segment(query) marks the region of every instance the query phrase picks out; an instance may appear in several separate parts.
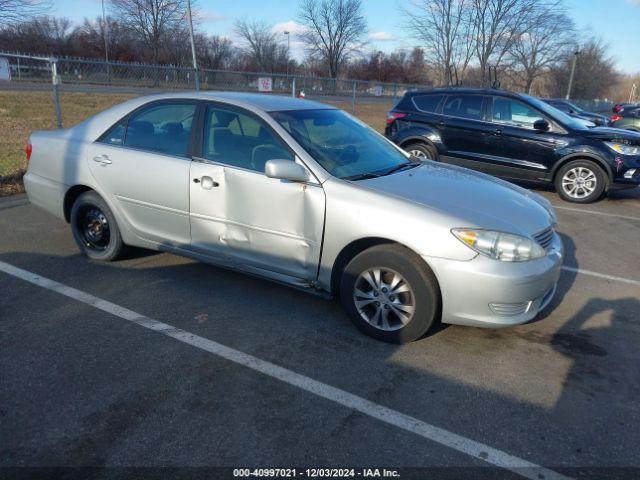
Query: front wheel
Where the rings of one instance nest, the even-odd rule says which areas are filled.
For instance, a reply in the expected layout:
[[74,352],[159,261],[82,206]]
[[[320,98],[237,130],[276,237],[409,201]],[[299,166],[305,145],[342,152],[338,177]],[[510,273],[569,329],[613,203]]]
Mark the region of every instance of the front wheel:
[[403,147],[406,152],[422,161],[430,160],[437,161],[438,157],[437,151],[433,146],[420,142],[415,143]]
[[395,244],[387,244],[372,247],[360,253],[350,261],[343,272],[340,289],[341,301],[355,326],[367,335],[387,342],[398,343],[410,342],[423,336],[436,321],[440,311],[440,293],[436,278],[433,273],[419,256],[402,246]]
[[73,237],[81,251],[84,255],[92,259],[106,261],[116,260],[123,252],[125,246],[121,237],[115,217],[106,203],[97,193],[90,191],[80,195],[73,204],[70,217]]
[[606,186],[606,175],[602,168],[592,161],[586,160],[576,160],[568,163],[560,168],[556,175],[555,182],[556,190],[562,199],[575,203],[590,203],[599,199],[604,193]]

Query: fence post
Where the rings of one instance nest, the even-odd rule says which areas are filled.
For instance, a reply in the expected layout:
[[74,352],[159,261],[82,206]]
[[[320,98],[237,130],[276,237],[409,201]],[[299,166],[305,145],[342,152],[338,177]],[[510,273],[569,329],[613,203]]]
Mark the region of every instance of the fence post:
[[296,76],[292,77],[292,97],[295,98],[296,96]]
[[18,80],[21,80],[21,70],[20,59],[18,56],[17,61],[17,66],[18,76]]
[[60,79],[57,72],[57,59],[53,58],[49,60],[51,64],[52,84],[52,92],[55,112],[56,118],[56,122],[57,128],[63,128],[62,121],[60,102],[60,98],[59,89]]
[[355,114],[355,110],[356,94],[356,81],[354,81],[352,87],[352,107],[351,109],[353,114]]

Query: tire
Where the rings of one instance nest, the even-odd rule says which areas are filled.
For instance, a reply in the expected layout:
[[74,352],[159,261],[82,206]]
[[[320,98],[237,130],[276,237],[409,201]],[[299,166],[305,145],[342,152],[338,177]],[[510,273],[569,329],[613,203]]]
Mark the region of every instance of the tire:
[[[593,161],[587,160],[575,160],[567,163],[560,168],[555,177],[554,183],[557,192],[562,199],[569,202],[585,204],[594,202],[603,196],[606,190],[607,184],[607,176],[603,169]],[[578,176],[582,178],[582,181],[578,180]]]
[[114,215],[104,200],[96,193],[91,190],[82,194],[75,200],[71,211],[70,220],[73,237],[81,252],[87,257],[95,260],[108,261],[116,260],[124,253],[125,247]]
[[[356,256],[348,263],[343,272],[340,285],[341,302],[354,325],[365,334],[382,341],[394,343],[405,343],[413,341],[423,336],[440,317],[440,290],[436,279],[432,271],[417,254],[398,244],[384,244],[369,248]],[[374,274],[369,279],[375,280],[375,270],[380,271],[378,289],[373,288],[372,284],[367,280],[367,272]],[[396,274],[403,280],[398,283],[393,282]],[[403,320],[396,312],[404,312]],[[393,289],[389,288],[395,283]]]
[[422,160],[429,160],[438,161],[439,157],[436,149],[432,146],[422,142],[415,142],[407,145],[403,147],[404,150]]

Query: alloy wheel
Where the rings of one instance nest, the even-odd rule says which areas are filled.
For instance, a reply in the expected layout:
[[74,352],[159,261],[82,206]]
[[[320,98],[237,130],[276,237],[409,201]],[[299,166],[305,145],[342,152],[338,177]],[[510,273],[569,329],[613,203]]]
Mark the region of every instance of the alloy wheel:
[[358,312],[363,319],[372,326],[383,331],[391,331],[401,329],[412,320],[415,310],[415,297],[411,286],[402,275],[395,271],[381,267],[374,267],[363,272],[358,276],[353,289],[353,300]]
[[568,170],[564,175],[562,179],[562,188],[569,197],[577,199],[582,199],[587,197],[595,192],[597,185],[597,178],[594,172],[588,168],[580,166]]
[[421,150],[416,149],[412,149],[408,151],[409,154],[421,160],[431,160],[431,156],[425,152]]

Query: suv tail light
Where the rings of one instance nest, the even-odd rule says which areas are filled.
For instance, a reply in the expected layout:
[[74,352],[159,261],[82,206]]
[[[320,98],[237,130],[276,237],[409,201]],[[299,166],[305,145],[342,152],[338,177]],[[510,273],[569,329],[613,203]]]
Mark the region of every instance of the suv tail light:
[[386,118],[386,122],[388,126],[389,125],[392,124],[395,120],[403,118],[407,116],[407,115],[408,114],[391,111],[392,112],[389,112]]
[[25,151],[26,155],[26,160],[29,161],[32,153],[33,148],[31,143],[29,142],[26,147]]
[[614,113],[618,113],[623,110],[623,106],[621,105],[615,105],[613,108]]
[[615,114],[611,116],[610,120],[611,122],[615,122],[622,119],[623,117],[619,115]]

